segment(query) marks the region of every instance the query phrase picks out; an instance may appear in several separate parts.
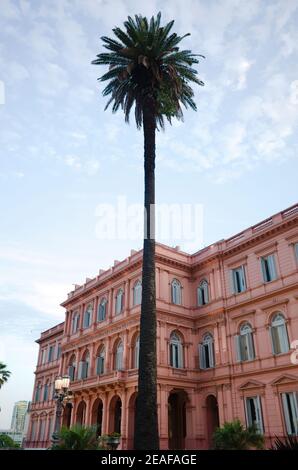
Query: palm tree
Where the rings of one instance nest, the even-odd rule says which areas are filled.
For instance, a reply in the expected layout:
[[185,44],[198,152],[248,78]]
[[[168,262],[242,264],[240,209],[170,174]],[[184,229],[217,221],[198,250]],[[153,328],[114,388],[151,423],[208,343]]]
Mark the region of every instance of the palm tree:
[[261,449],[264,447],[264,439],[263,435],[259,433],[255,426],[251,426],[246,429],[239,420],[236,420],[231,422],[226,422],[221,428],[217,428],[213,436],[214,446],[215,450],[238,450]]
[[138,397],[136,413],[136,424],[134,444],[136,449],[159,449],[157,408],[156,357],[156,304],[155,281],[155,136],[157,127],[164,129],[165,118],[171,123],[172,118],[183,119],[181,105],[196,110],[191,82],[203,85],[192,65],[199,63],[198,57],[189,50],[180,50],[178,46],[184,37],[190,35],[179,36],[175,33],[170,33],[174,23],[174,20],[161,27],[161,12],[149,20],[137,14],[134,19],[130,16],[124,23],[124,29],[116,27],[112,30],[117,39],[102,37],[103,45],[109,52],[99,54],[92,64],[109,65],[109,70],[98,80],[108,82],[103,91],[103,96],[109,96],[106,108],[111,104],[114,114],[121,107],[125,116],[125,122],[129,121],[130,113],[134,105],[135,122],[139,130],[143,125],[144,141],[144,199],[145,217],[143,250],[142,295],[140,330],[140,348],[138,390]]
[[11,373],[12,372],[8,371],[6,367],[7,367],[4,363],[0,362],[0,389],[5,382],[7,382],[8,378],[10,377]]
[[98,449],[98,442],[96,434],[96,427],[87,427],[76,425],[71,428],[62,427],[58,435],[59,443],[52,446],[52,450],[94,450]]

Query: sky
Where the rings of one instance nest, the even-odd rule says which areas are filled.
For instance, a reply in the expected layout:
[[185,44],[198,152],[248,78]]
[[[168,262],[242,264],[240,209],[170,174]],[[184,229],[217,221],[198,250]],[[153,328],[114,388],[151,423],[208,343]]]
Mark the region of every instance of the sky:
[[90,63],[102,49],[100,36],[112,36],[112,28],[123,24],[128,15],[139,13],[148,16],[162,11],[162,23],[175,19],[174,29],[178,34],[191,33],[182,43],[184,48],[205,56],[197,68],[205,87],[194,86],[198,112],[185,111],[184,122],[175,122],[157,135],[156,196],[158,203],[200,207],[200,235],[191,240],[170,230],[163,242],[191,252],[234,234],[297,202],[298,46],[298,4],[296,0],[178,0],[148,1],[140,10],[140,1],[133,0],[0,0],[0,330],[0,360],[5,362],[12,373],[10,380],[0,391],[0,428],[9,428],[14,401],[31,399],[38,348],[35,341],[42,331],[63,320],[64,312],[60,305],[75,282],[79,284],[128,255],[131,249],[142,248],[141,235],[137,229],[125,234],[118,225],[112,234],[102,235],[103,208],[109,203],[117,222],[121,200],[132,212],[143,200],[143,149],[142,132],[137,130],[133,120],[127,126],[122,115],[104,111],[105,101],[101,94],[103,86],[96,80],[106,69]]

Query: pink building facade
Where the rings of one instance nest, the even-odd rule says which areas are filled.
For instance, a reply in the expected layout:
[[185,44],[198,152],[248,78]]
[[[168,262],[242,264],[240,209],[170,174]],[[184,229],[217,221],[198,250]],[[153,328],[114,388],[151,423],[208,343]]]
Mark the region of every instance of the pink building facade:
[[[246,425],[255,424],[265,437],[267,446],[273,443],[274,437],[298,433],[298,358],[295,347],[298,337],[298,204],[228,239],[218,242],[191,255],[160,244],[156,248],[157,342],[158,370],[158,402],[160,445],[162,449],[207,449],[211,447],[214,429],[225,422],[238,418]],[[46,447],[50,445],[50,438],[54,423],[55,404],[47,388],[58,374],[70,374],[73,402],[65,408],[63,419],[65,426],[77,423],[96,426],[98,434],[121,432],[121,449],[131,449],[133,445],[135,405],[137,392],[142,253],[132,251],[129,257],[91,279],[68,294],[67,300],[62,304],[66,308],[65,322],[43,333],[39,339],[40,349],[26,447]],[[56,356],[48,351],[55,344]]]

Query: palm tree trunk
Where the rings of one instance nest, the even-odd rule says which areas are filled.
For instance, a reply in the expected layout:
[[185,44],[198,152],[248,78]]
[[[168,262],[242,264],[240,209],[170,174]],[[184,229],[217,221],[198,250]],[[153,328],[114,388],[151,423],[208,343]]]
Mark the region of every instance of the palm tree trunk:
[[155,101],[152,95],[148,93],[144,105],[143,119],[144,141],[144,164],[145,186],[145,209],[142,282],[142,296],[140,330],[140,352],[139,361],[138,394],[136,413],[134,440],[134,447],[138,450],[159,450],[157,403],[157,370],[156,347],[156,302],[155,279],[155,134],[156,130],[155,113]]

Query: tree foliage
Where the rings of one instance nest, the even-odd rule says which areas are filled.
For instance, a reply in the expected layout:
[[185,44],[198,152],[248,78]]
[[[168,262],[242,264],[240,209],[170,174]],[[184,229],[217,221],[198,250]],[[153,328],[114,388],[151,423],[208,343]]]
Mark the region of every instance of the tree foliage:
[[96,434],[96,427],[87,427],[76,425],[70,428],[63,427],[58,434],[58,438],[59,440],[58,444],[53,445],[52,450],[94,450],[98,449],[98,440]]
[[224,425],[216,430],[213,436],[214,448],[218,450],[248,450],[254,448],[258,449],[262,449],[264,445],[264,440],[263,436],[259,433],[255,427],[250,427],[246,429],[239,420],[224,423]]
[[116,38],[102,37],[103,47],[109,51],[100,53],[92,63],[98,65],[109,65],[109,70],[98,79],[107,83],[102,94],[109,97],[106,109],[111,105],[114,113],[121,107],[124,112],[127,123],[132,109],[135,104],[135,118],[137,127],[141,127],[143,115],[144,99],[147,93],[153,94],[155,101],[156,124],[163,128],[165,118],[170,122],[173,117],[183,119],[182,105],[186,108],[197,109],[194,100],[194,93],[190,83],[195,83],[201,86],[205,84],[197,77],[197,71],[193,66],[199,62],[199,58],[204,56],[194,54],[189,50],[180,50],[180,43],[188,34],[181,36],[171,32],[174,21],[169,22],[166,26],[161,26],[161,12],[156,17],[152,16],[150,20],[140,15],[135,15],[134,20],[130,15],[124,23],[124,29],[116,27],[112,30]]
[[7,366],[2,362],[0,362],[0,388],[5,384],[3,383],[7,382],[11,374],[11,373],[8,369],[7,371]]

